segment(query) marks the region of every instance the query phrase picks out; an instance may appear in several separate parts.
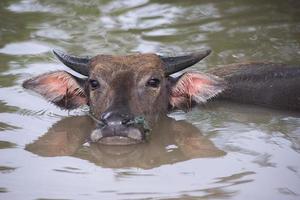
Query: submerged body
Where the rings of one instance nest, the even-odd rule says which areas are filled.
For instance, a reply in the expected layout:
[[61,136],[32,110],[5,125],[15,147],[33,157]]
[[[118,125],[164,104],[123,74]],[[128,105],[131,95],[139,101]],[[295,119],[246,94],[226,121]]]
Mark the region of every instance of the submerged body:
[[274,63],[263,63],[253,62],[251,63],[239,63],[218,67],[207,72],[223,78],[227,82],[227,87],[217,98],[217,100],[224,99],[242,103],[258,105],[275,108],[300,111],[300,66]]
[[210,50],[200,52],[176,57],[164,57],[153,54],[140,54],[124,56],[99,55],[92,58],[71,56],[58,51],[54,51],[55,55],[67,66],[87,77],[82,79],[74,76],[64,71],[58,71],[37,76],[24,82],[23,86],[40,94],[53,103],[65,109],[72,109],[87,104],[90,108],[90,115],[96,124],[91,136],[91,141],[112,145],[122,145],[139,143],[147,139],[152,128],[157,121],[168,113],[175,109],[189,110],[193,105],[204,104],[211,100],[225,99],[243,103],[248,103],[286,109],[300,110],[300,66],[289,66],[280,64],[262,63],[234,64],[211,70],[207,73],[195,72],[186,72],[175,78],[171,75],[196,63],[208,55]]

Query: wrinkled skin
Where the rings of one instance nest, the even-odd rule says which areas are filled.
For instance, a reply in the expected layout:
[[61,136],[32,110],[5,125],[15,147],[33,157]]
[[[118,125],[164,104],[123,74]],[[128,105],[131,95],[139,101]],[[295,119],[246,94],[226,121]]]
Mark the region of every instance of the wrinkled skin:
[[90,117],[94,120],[95,128],[91,135],[91,141],[111,145],[120,145],[135,144],[147,140],[154,125],[169,112],[175,109],[189,110],[194,105],[206,103],[211,100],[224,99],[245,103],[292,110],[300,110],[300,67],[269,63],[246,63],[234,64],[213,69],[207,73],[193,72],[186,72],[175,78],[170,75],[194,64],[209,54],[210,50],[203,53],[194,54],[178,57],[162,57],[155,54],[141,54],[122,56],[99,55],[91,59],[87,58],[77,58],[60,53],[54,52],[62,62],[74,70],[88,77],[83,79],[74,76],[64,71],[57,71],[40,75],[24,82],[23,86],[40,94],[53,103],[65,109],[73,109],[86,104],[90,106]]

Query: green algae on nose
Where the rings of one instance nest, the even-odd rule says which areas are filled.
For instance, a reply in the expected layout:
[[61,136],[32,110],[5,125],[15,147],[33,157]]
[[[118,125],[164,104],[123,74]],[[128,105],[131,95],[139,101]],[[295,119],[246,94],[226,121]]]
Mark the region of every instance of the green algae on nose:
[[150,134],[151,130],[148,123],[143,116],[139,116],[134,118],[134,123],[143,127],[145,135],[145,140],[148,141],[150,139],[151,133]]

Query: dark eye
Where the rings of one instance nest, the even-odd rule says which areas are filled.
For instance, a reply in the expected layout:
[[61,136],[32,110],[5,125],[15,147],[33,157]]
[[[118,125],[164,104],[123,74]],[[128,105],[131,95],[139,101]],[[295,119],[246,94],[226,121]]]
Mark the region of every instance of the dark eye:
[[152,78],[149,80],[148,81],[146,85],[147,86],[155,88],[158,88],[160,83],[160,80],[156,78]]
[[89,79],[89,82],[91,89],[96,89],[100,87],[100,85],[98,81],[96,80],[91,79],[90,81]]

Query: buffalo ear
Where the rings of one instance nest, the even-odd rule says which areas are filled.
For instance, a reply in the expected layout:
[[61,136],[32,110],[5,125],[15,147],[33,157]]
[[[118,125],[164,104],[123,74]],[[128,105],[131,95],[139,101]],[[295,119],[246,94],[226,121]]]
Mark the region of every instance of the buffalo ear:
[[210,99],[221,93],[226,88],[226,84],[224,80],[216,76],[208,74],[196,72],[187,72],[180,76],[181,77],[176,78],[171,81],[170,95],[169,100],[172,108],[177,108],[185,110],[191,108],[192,105],[197,104],[204,104]]
[[29,89],[36,92],[41,95],[49,101],[62,108],[67,109],[73,109],[83,105],[87,104],[87,99],[83,88],[84,80],[78,78],[64,71],[56,71],[37,76],[25,81],[23,84],[23,88]]

